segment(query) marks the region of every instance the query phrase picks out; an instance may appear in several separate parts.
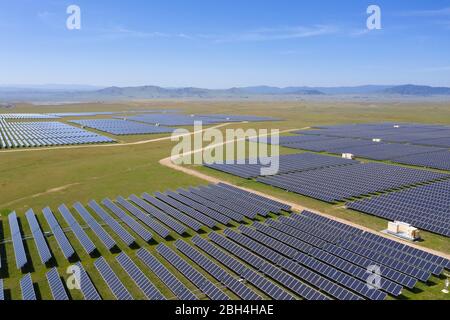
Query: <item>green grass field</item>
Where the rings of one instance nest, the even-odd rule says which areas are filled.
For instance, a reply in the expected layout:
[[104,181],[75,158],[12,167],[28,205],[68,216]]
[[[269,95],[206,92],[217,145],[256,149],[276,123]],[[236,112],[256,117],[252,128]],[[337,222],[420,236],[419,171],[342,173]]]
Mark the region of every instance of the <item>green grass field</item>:
[[[107,197],[114,199],[118,196],[140,195],[144,192],[153,192],[205,184],[207,182],[160,165],[158,160],[168,157],[175,142],[163,141],[139,145],[119,145],[125,143],[161,137],[165,135],[119,137],[119,144],[113,147],[90,147],[51,149],[35,149],[23,152],[0,152],[0,234],[4,238],[10,238],[7,216],[11,211],[16,211],[21,219],[24,234],[31,234],[23,214],[29,209],[34,209],[44,230],[49,230],[41,214],[42,208],[49,206],[56,212],[58,206],[64,203],[71,207],[77,200],[85,204],[92,199],[99,201]],[[58,106],[42,106],[20,105],[10,112],[26,112],[118,111],[157,108],[171,108],[183,110],[187,113],[223,113],[271,116],[287,120],[279,122],[233,124],[221,129],[242,127],[260,129],[298,129],[315,125],[393,121],[450,124],[450,103],[424,105],[411,103],[399,104],[380,103],[376,105],[370,103],[266,102],[247,102],[143,101],[137,102],[110,104],[82,104]],[[201,167],[195,169],[230,182],[264,192],[379,231],[387,227],[385,220],[344,209],[339,205],[331,205],[312,199],[293,194],[252,181],[242,179]],[[4,278],[8,296],[13,299],[20,299],[19,280],[23,273],[15,269],[13,249],[11,243],[0,244],[0,254],[8,266],[2,269],[0,278]],[[26,244],[33,263],[30,270],[42,298],[48,300],[51,296],[45,277],[46,267],[42,266],[33,241],[27,239]],[[419,284],[414,291],[405,290],[403,299],[450,299],[439,292],[444,288],[444,278],[434,278],[427,284]],[[93,266],[96,257],[87,256],[73,235],[69,233],[68,237],[103,298],[109,299],[113,297]],[[450,254],[450,242],[447,238],[424,232],[422,246]],[[116,238],[122,249],[141,267],[167,298],[174,297],[156,276],[151,274],[135,256],[135,249],[129,249]],[[100,250],[99,254],[103,255],[123,280],[128,279],[114,259],[117,254],[105,250],[90,230],[86,231]],[[56,259],[54,264],[63,275],[69,264],[64,258],[54,239],[50,237],[48,241]],[[152,245],[139,242],[139,246],[144,247],[153,253],[157,243],[166,242],[157,237]],[[135,298],[143,298],[139,290],[130,284],[130,291]],[[71,291],[74,299],[82,298],[78,292]],[[170,247],[179,236],[173,234],[173,240],[167,242]],[[181,277],[182,281],[190,288],[195,289],[187,280]],[[165,263],[171,271],[175,272],[174,268]],[[203,237],[212,230],[204,230]],[[298,152],[293,150],[283,150],[283,152]],[[227,290],[231,297],[236,297]],[[60,220],[64,227],[66,222]],[[189,241],[188,235],[184,240]]]

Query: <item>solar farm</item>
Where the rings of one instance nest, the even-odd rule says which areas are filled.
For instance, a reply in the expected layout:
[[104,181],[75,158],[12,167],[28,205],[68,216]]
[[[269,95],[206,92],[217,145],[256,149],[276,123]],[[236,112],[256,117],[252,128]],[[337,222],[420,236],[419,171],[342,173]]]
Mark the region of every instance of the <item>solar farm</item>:
[[[136,102],[132,106],[116,105],[102,108],[100,104],[87,108],[45,108],[39,113],[0,114],[0,186],[0,300],[336,300],[375,301],[412,299],[449,299],[442,291],[450,269],[450,209],[449,125],[406,122],[382,121],[365,124],[349,124],[351,116],[316,123],[304,120],[286,103],[279,112],[270,105],[230,103],[216,114],[208,103],[169,103],[167,108],[155,103],[153,108]],[[166,166],[165,161],[174,145],[170,138],[171,133],[182,125],[191,131],[195,120],[224,132],[228,128],[276,128],[282,130],[278,173],[270,175],[261,174],[272,158],[246,158],[237,164],[230,162],[196,165]],[[402,221],[420,229],[423,234],[422,242],[405,241],[382,232],[390,221]],[[331,110],[320,106],[304,113],[308,119],[316,119],[316,110]],[[246,143],[260,146],[273,141],[251,138]],[[380,278],[378,285],[369,281],[374,272]],[[343,153],[353,153],[353,159],[342,158]]]

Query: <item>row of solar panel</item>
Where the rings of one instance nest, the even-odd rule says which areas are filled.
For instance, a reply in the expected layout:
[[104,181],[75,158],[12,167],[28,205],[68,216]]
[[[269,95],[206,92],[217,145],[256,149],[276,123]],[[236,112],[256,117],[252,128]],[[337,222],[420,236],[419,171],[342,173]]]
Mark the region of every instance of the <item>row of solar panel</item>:
[[69,122],[83,126],[82,127],[87,127],[115,135],[135,135],[148,134],[169,133],[173,132],[173,128],[164,127],[123,120],[115,119],[94,119],[90,120],[73,120]]
[[40,147],[48,146],[71,145],[102,143],[107,143],[116,142],[113,139],[59,122],[10,122],[0,119],[0,148]]

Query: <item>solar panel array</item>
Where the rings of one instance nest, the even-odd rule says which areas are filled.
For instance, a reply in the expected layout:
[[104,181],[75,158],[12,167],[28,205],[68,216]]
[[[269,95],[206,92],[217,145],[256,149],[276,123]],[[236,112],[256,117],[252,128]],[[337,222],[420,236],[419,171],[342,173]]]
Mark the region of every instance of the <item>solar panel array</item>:
[[4,119],[21,120],[30,120],[37,119],[35,120],[50,119],[55,119],[58,117],[51,115],[42,114],[26,113],[12,113],[8,114],[0,114],[0,119]]
[[74,207],[87,225],[93,230],[96,235],[107,249],[111,250],[112,249],[117,245],[115,241],[105,230],[92,216],[81,203],[77,202],[79,203],[74,204]]
[[174,129],[171,128],[151,125],[130,121],[115,119],[93,119],[89,120],[73,120],[69,122],[83,126],[81,127],[87,127],[115,135],[135,135],[150,134],[169,133],[173,132]]
[[[132,195],[130,199],[136,206],[121,197],[117,197],[117,204],[106,198],[102,203],[135,233],[143,235],[150,232],[144,227],[157,231],[181,228],[186,231],[185,222],[197,222],[201,216],[214,220],[220,214],[239,226],[235,229],[225,229],[222,235],[212,231],[207,239],[197,235],[188,241],[178,240],[173,244],[178,252],[161,242],[156,248],[156,257],[143,247],[135,253],[156,278],[166,285],[178,299],[189,300],[199,299],[190,289],[195,287],[209,298],[215,300],[229,300],[225,288],[243,300],[259,300],[264,295],[273,299],[292,300],[298,297],[309,300],[337,299],[342,300],[384,300],[388,296],[399,297],[404,287],[413,289],[418,281],[427,282],[432,275],[439,277],[446,269],[450,269],[450,260],[409,246],[308,211],[299,214],[279,215],[292,209],[289,205],[225,184],[221,184],[157,193],[155,198],[147,194],[142,199]],[[114,239],[105,231],[104,222],[130,246],[135,238],[93,200],[88,205],[104,221],[98,222],[80,202],[73,206],[87,225],[82,227],[64,204],[58,209],[70,228],[63,230],[49,207],[42,211],[56,241],[66,257],[70,259],[75,253],[64,232],[72,231],[87,252],[95,247],[84,229],[90,228],[109,250],[116,246]],[[429,222],[429,216],[439,212],[434,225],[449,231],[450,179],[387,194],[399,195],[405,192],[409,195],[390,200],[390,212],[396,212],[395,205],[408,203],[408,207],[401,207],[401,211],[417,215],[424,222]],[[126,274],[116,274],[111,263],[101,256],[94,262],[94,266],[116,299],[133,299],[124,279],[131,280],[147,299],[162,300],[166,299],[152,281],[128,255],[122,252],[114,258]],[[30,209],[25,215],[42,261],[52,256],[34,212]],[[78,262],[79,273],[72,269],[85,299],[96,300],[101,297],[83,266]],[[53,268],[45,274],[53,299],[58,300],[70,299],[57,269]],[[8,217],[16,260],[21,256],[21,246],[26,260],[22,233],[19,229],[17,215],[13,212]],[[20,281],[23,299],[37,299],[30,274]],[[380,266],[380,287],[368,286],[369,268]],[[272,212],[276,218],[259,221],[258,215],[266,216]],[[189,288],[178,279],[184,277],[194,286]],[[175,270],[173,274],[161,262],[166,260]],[[242,225],[241,216],[255,220],[249,224],[247,219]],[[3,284],[0,279],[0,301],[3,297]]]
[[[305,171],[314,169],[338,166],[353,164],[357,163],[356,161],[344,159],[337,157],[328,156],[310,153],[304,153],[300,154],[281,155],[277,160],[278,162],[278,169],[276,174]],[[243,163],[219,164],[206,164],[204,166],[217,170],[235,175],[244,178],[248,179],[257,177],[263,174],[262,168],[270,168],[274,163],[275,159],[269,158],[262,158],[260,159],[245,159]]]
[[121,240],[129,246],[130,246],[134,243],[136,239],[126,230],[113,218],[102,208],[101,209],[100,205],[96,202],[92,200],[89,203],[89,207],[96,212],[97,215],[112,229]]
[[28,262],[22,238],[22,234],[20,230],[19,224],[16,212],[14,212],[8,215],[8,219],[10,227],[11,239],[12,237],[17,269],[22,269]]
[[115,142],[113,139],[91,132],[59,122],[10,122],[0,119],[0,149],[5,148],[41,147],[71,145],[108,143]]
[[69,300],[69,298],[66,291],[63,283],[56,268],[52,269],[46,273],[46,277],[52,294],[53,299],[58,301]]
[[229,300],[229,298],[226,294],[194,268],[171,249],[164,244],[159,244],[156,249],[160,255],[161,255],[182,274],[188,279],[205,294],[212,300]]
[[136,255],[157,277],[163,281],[166,286],[181,300],[197,300],[197,297],[180,281],[157,259],[145,249],[142,248],[137,251]]
[[46,220],[51,229],[52,232],[56,240],[66,259],[70,259],[75,253],[75,252],[60,225],[53,214],[50,208],[43,208],[43,213]]
[[127,120],[145,123],[153,124],[157,124],[171,126],[192,126],[195,121],[200,121],[204,124],[212,124],[230,122],[252,122],[273,121],[277,121],[278,119],[267,117],[248,116],[232,115],[213,115],[215,114],[207,115],[196,115],[174,114],[143,114],[145,115],[140,115],[128,117]]
[[117,112],[67,112],[63,113],[51,113],[47,115],[53,116],[58,118],[71,117],[87,117],[92,116],[109,115],[113,115],[119,113]]
[[134,282],[144,294],[147,299],[152,300],[165,300],[165,297],[161,293],[152,283],[147,277],[131,259],[126,254],[122,252],[121,254],[116,257],[116,260],[126,272],[128,275]]
[[443,181],[386,194],[350,203],[347,203],[347,207],[352,209],[394,221],[400,221],[409,223],[417,227],[431,232],[450,237],[450,180]]
[[325,201],[330,203],[351,198],[413,185],[421,183],[429,182],[450,177],[450,175],[428,171],[408,168],[378,163],[366,163],[346,166],[328,168],[303,172],[278,175],[271,177],[259,177],[257,181],[289,191]]
[[242,300],[261,300],[262,298],[255,292],[240,281],[240,279],[237,279],[218,265],[209,259],[191,246],[183,240],[177,240],[175,244],[178,250],[179,250],[188,257],[194,262],[201,267],[217,280],[239,296]]
[[31,274],[26,274],[20,281],[20,285],[22,296],[22,300],[27,301],[32,301],[37,300],[32,279]]
[[81,263],[82,262],[79,262],[75,265],[78,269],[79,273],[78,274],[79,278],[77,279],[79,287],[83,295],[85,300],[101,300],[101,298],[97,290],[91,280],[88,274]]
[[97,270],[109,288],[116,298],[118,300],[133,300],[132,296],[125,287],[119,278],[115,273],[110,266],[106,261],[104,257],[101,257],[95,261],[94,265]]
[[51,258],[52,260],[52,255],[49,248],[35,215],[32,209],[26,212],[26,217],[32,233],[42,264],[46,264]]
[[441,152],[436,152],[424,154],[417,154],[395,158],[390,160],[394,162],[410,165],[425,167],[437,169],[450,171],[450,151],[443,151]]

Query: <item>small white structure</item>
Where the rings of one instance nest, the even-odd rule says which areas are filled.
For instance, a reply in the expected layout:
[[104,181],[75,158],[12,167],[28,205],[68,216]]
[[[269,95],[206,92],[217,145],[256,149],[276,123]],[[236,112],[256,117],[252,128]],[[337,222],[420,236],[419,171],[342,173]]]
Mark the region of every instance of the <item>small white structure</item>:
[[400,125],[394,125],[394,128],[400,128]]
[[353,160],[355,158],[354,154],[348,153],[343,153],[342,156],[343,159]]
[[420,231],[416,228],[407,223],[397,221],[393,222],[389,222],[388,226],[387,233],[397,236],[401,238],[413,241],[419,240],[420,238]]
[[374,142],[379,143],[383,140],[382,139],[376,138],[375,138],[371,140]]

